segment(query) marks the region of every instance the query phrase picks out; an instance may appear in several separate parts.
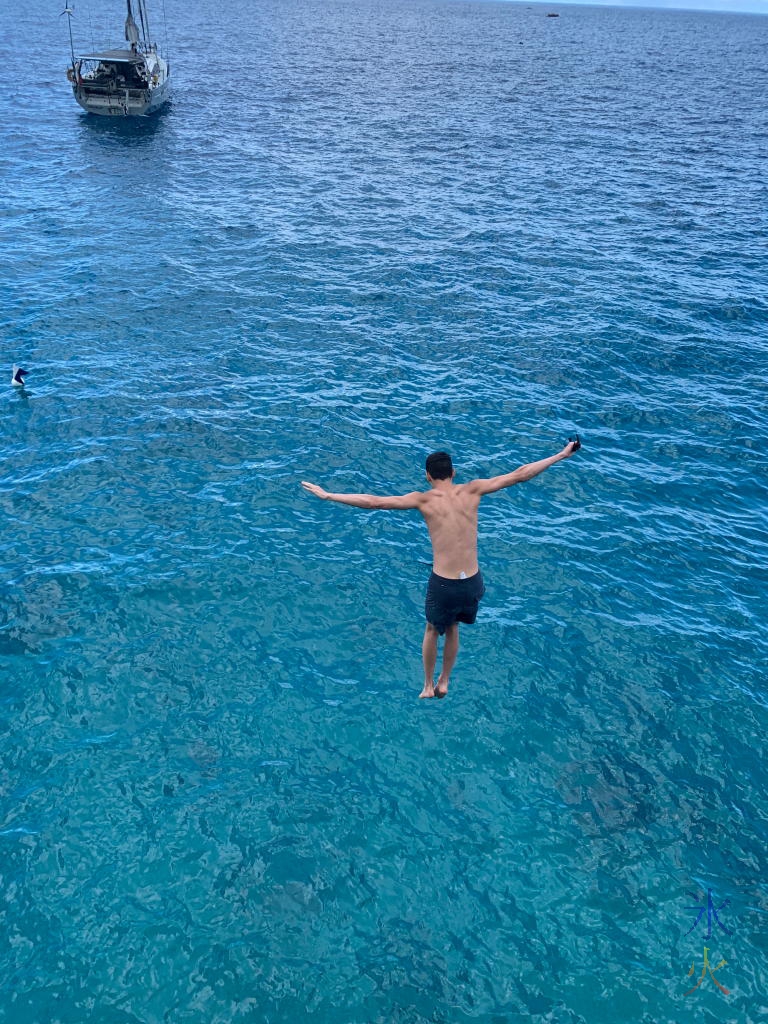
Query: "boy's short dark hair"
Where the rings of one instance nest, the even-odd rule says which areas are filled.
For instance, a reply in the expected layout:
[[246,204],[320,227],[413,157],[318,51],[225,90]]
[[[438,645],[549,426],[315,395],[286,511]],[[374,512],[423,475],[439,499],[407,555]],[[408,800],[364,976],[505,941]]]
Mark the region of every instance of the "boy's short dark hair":
[[450,454],[443,451],[439,451],[429,455],[426,460],[426,472],[434,480],[450,479],[454,471]]

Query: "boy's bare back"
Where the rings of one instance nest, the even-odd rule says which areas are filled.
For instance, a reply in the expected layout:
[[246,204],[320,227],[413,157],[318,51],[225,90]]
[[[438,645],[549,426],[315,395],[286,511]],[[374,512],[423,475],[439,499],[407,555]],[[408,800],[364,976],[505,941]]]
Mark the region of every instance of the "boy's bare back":
[[477,552],[478,512],[480,497],[478,489],[473,486],[476,482],[456,485],[448,481],[441,481],[429,491],[423,493],[419,508],[427,524],[432,544],[434,565],[432,570],[439,576],[456,579],[475,575],[479,569]]

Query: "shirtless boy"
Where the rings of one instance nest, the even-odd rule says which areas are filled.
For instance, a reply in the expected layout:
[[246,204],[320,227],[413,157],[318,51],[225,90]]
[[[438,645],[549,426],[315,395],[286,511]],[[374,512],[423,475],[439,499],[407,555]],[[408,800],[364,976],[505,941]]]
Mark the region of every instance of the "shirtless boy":
[[[426,477],[431,490],[394,496],[377,496],[366,494],[329,493],[317,485],[303,481],[301,486],[319,498],[368,510],[418,510],[426,521],[433,548],[433,571],[428,583],[425,606],[427,622],[422,647],[425,683],[420,698],[445,697],[459,648],[458,622],[474,624],[484,588],[477,557],[478,506],[483,496],[532,479],[554,464],[571,456],[581,446],[577,436],[555,455],[520,467],[509,473],[486,479],[476,479],[464,484],[454,484],[455,471],[448,452],[435,452],[426,459]],[[445,634],[442,668],[435,688],[434,675],[437,658],[438,635]]]

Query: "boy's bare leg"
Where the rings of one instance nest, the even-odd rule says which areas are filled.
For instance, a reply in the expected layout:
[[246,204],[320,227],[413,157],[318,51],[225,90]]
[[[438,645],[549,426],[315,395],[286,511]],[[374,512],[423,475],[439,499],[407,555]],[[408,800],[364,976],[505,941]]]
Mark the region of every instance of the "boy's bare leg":
[[459,646],[459,630],[458,623],[455,623],[446,629],[445,638],[445,642],[443,652],[443,662],[441,671],[435,692],[437,696],[441,698],[447,695],[450,674],[454,666],[458,652]]
[[424,668],[424,687],[419,698],[431,698],[435,696],[434,683],[434,674],[437,657],[438,633],[437,628],[427,622],[422,647],[422,652]]

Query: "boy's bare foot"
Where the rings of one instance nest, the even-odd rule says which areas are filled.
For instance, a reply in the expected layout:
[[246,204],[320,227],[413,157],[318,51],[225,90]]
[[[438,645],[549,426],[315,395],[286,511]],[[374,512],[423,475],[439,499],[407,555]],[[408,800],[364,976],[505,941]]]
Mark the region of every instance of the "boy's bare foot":
[[435,694],[439,698],[443,698],[447,696],[449,679],[439,676]]
[[423,689],[419,696],[420,699],[427,698],[435,698],[435,691],[433,682],[431,681],[425,681]]

